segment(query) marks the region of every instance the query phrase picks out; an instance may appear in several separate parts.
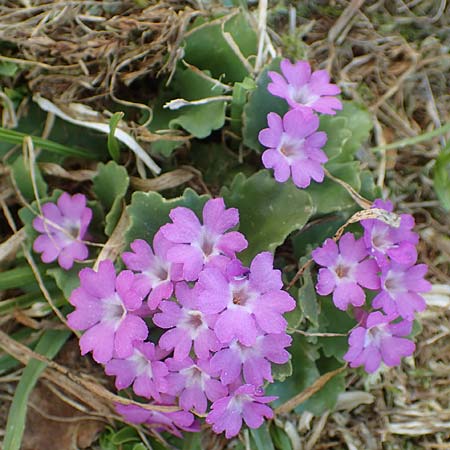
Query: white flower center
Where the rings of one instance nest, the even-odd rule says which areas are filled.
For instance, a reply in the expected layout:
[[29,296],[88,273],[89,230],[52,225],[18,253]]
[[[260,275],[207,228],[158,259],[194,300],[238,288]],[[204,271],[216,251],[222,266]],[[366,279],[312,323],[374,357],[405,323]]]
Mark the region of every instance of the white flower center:
[[295,88],[293,85],[289,86],[289,93],[291,97],[296,103],[301,104],[307,106],[311,106],[316,100],[320,98],[320,96],[316,94],[312,93],[307,83],[299,88]]
[[103,320],[104,322],[108,322],[112,324],[116,331],[124,317],[125,318],[127,311],[117,293],[115,293],[110,297],[103,300],[104,317]]

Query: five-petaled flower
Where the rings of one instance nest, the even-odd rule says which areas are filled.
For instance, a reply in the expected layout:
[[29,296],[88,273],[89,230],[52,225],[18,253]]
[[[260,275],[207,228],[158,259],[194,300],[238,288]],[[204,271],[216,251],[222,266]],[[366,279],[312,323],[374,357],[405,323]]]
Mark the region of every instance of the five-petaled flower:
[[375,260],[368,258],[368,253],[363,239],[355,240],[353,233],[346,233],[340,239],[338,244],[332,239],[327,239],[322,247],[317,248],[312,252],[312,256],[315,262],[324,267],[319,270],[318,282],[316,287],[317,291],[320,295],[327,295],[333,293],[333,300],[336,307],[342,310],[346,310],[350,304],[354,306],[359,307],[363,305],[366,297],[362,287],[375,290],[380,288],[380,280],[378,274],[379,268]]
[[268,89],[271,94],[285,99],[291,108],[296,109],[308,109],[316,111],[320,113],[334,115],[337,110],[342,110],[342,103],[335,96],[340,93],[339,87],[331,83],[329,75],[325,70],[316,71],[311,73],[311,65],[306,61],[299,61],[293,64],[287,59],[283,59],[280,64],[281,70],[283,75],[272,71],[268,74],[272,82],[268,84]]
[[148,327],[142,318],[132,312],[139,310],[142,304],[142,297],[132,288],[136,276],[130,271],[122,271],[116,278],[116,272],[112,261],[106,259],[99,264],[98,271],[88,268],[82,269],[79,274],[80,286],[73,291],[69,300],[76,310],[68,315],[67,320],[70,327],[77,330],[86,330],[80,340],[80,348],[83,355],[91,351],[95,360],[100,363],[106,363],[114,357],[127,358],[133,354],[135,343],[146,339],[148,332]]
[[58,260],[58,264],[64,269],[68,270],[72,268],[75,260],[81,261],[87,259],[88,255],[88,247],[83,241],[92,217],[92,210],[86,206],[86,197],[82,194],[76,194],[72,196],[65,192],[59,196],[56,204],[52,203],[45,203],[42,207],[42,217],[36,217],[33,221],[33,228],[41,234],[34,241],[33,248],[37,253],[42,253],[41,258],[44,263],[48,263]]
[[317,132],[319,121],[318,117],[309,111],[291,110],[282,117],[275,113],[269,113],[267,117],[269,127],[259,131],[259,141],[268,148],[262,155],[262,160],[265,167],[274,169],[275,179],[279,182],[285,182],[291,175],[295,185],[300,188],[305,188],[309,186],[312,179],[318,182],[322,182],[324,178],[324,171],[322,164],[329,160],[321,148],[325,145],[328,136],[323,132]]

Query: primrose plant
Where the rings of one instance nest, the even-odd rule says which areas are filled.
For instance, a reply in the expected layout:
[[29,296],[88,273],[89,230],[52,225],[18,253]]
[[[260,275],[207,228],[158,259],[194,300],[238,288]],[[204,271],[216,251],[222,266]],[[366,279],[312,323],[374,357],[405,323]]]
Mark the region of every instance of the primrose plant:
[[[96,268],[84,267],[79,273],[79,286],[72,291],[69,300],[74,309],[66,318],[70,327],[84,332],[79,341],[82,356],[91,353],[95,361],[104,366],[106,374],[114,377],[117,390],[130,389],[137,396],[155,406],[173,406],[172,412],[145,409],[135,405],[117,405],[117,410],[128,422],[142,424],[177,435],[184,431],[200,431],[200,417],[216,432],[231,438],[238,434],[244,424],[255,430],[275,415],[269,404],[277,398],[271,390],[277,367],[288,364],[291,356],[288,350],[293,342],[286,315],[298,307],[296,300],[283,286],[282,272],[274,267],[274,256],[269,249],[257,252],[252,258],[241,257],[255,237],[236,230],[248,212],[226,206],[223,196],[204,201],[202,211],[186,206],[171,207],[149,240],[143,235],[131,241],[116,267],[111,259],[102,260]],[[355,321],[349,332],[347,350],[343,358],[352,368],[362,366],[368,372],[375,372],[383,363],[391,367],[413,353],[416,344],[409,338],[416,313],[425,310],[423,294],[431,286],[425,279],[426,265],[416,264],[418,236],[412,230],[415,220],[409,215],[401,215],[398,228],[378,218],[363,219],[358,237],[348,231],[339,239],[327,239],[310,254],[318,269],[316,292],[321,297],[328,297],[338,311],[346,311]],[[324,70],[312,72],[308,62],[282,60],[281,73],[269,72],[268,90],[271,95],[286,102],[289,110],[282,116],[274,112],[267,114],[268,127],[259,131],[259,141],[266,149],[262,155],[262,164],[273,171],[276,182],[287,183],[291,177],[297,191],[324,182],[329,157],[324,149],[327,142],[327,133],[319,129],[322,115],[335,116],[344,106],[336,96],[340,91]],[[46,264],[55,261],[65,270],[88,258],[88,229],[92,216],[85,195],[63,193],[56,202],[42,205],[42,213],[32,225],[39,234],[33,246]],[[393,215],[393,205],[388,201],[376,200],[372,207]]]

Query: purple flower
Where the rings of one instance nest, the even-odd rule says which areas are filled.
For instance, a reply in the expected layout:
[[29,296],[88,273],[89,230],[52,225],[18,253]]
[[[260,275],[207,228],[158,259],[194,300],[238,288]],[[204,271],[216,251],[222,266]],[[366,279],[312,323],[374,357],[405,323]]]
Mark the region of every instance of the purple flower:
[[293,64],[287,59],[283,59],[280,65],[283,76],[276,72],[271,71],[268,74],[272,82],[268,84],[268,89],[271,94],[285,99],[292,109],[300,108],[313,110],[325,114],[335,115],[336,110],[342,110],[342,103],[334,96],[340,93],[339,87],[334,84],[331,84],[329,75],[325,70],[321,70],[311,73],[311,65],[306,61],[299,61]]
[[269,148],[262,154],[262,160],[265,167],[274,169],[275,179],[279,182],[286,182],[291,175],[295,185],[300,188],[305,188],[309,186],[312,178],[317,182],[322,182],[324,178],[324,172],[322,164],[328,161],[326,154],[321,149],[328,139],[324,132],[316,132],[319,125],[319,120],[317,116],[308,111],[291,110],[282,117],[275,113],[269,113],[267,117],[269,127],[259,131],[259,142]]
[[291,345],[292,340],[290,336],[284,333],[272,334],[258,336],[254,345],[247,347],[241,344],[235,339],[225,348],[216,353],[211,359],[211,369],[215,372],[220,373],[220,378],[223,384],[230,384],[239,379],[242,370],[245,382],[257,386],[261,386],[265,380],[273,383],[271,362],[277,364],[284,364],[289,360],[290,355],[284,348]]
[[179,403],[182,408],[187,411],[193,408],[197,412],[201,414],[205,413],[207,409],[207,399],[214,401],[227,395],[229,390],[218,380],[213,378],[208,360],[199,360],[195,363],[190,357],[180,361],[171,358],[166,361],[168,367],[171,372],[168,377],[170,392],[179,395]]
[[212,329],[218,315],[205,314],[196,308],[196,294],[193,289],[190,289],[186,283],[178,283],[176,289],[176,295],[181,307],[177,304],[171,301],[163,301],[159,306],[161,313],[156,313],[153,318],[154,323],[159,327],[165,329],[171,328],[161,336],[159,343],[162,349],[169,350],[174,349],[174,358],[177,360],[184,360],[189,354],[193,344],[195,353],[199,358],[206,359],[210,356],[209,352],[218,350],[220,346],[215,334]]
[[207,268],[201,273],[197,284],[198,294],[198,309],[207,314],[220,313],[214,327],[214,332],[221,343],[228,344],[235,338],[245,346],[254,346],[260,329],[267,333],[281,333],[285,331],[287,323],[282,314],[295,308],[295,302],[289,294],[282,289],[281,271],[273,269],[273,256],[268,252],[264,252],[257,255],[253,260],[247,275],[233,276],[226,277],[221,271],[215,268]]
[[75,260],[81,261],[87,259],[88,255],[88,247],[82,241],[86,234],[87,229],[92,218],[92,210],[86,206],[86,197],[81,194],[76,194],[72,196],[65,192],[57,199],[57,204],[49,203],[42,205],[42,211],[43,217],[36,217],[33,221],[33,228],[41,234],[35,239],[33,246],[34,251],[42,253],[41,258],[44,263],[49,263],[58,260],[58,264],[63,268],[68,270],[72,267]]
[[105,371],[107,375],[115,375],[116,379],[115,384],[117,389],[124,389],[133,384],[133,389],[136,394],[148,398],[153,398],[159,402],[161,401],[160,392],[167,392],[168,386],[167,380],[168,370],[166,364],[160,361],[159,356],[155,350],[155,344],[148,342],[135,342],[132,355],[125,359],[113,359],[108,362],[105,367]]
[[206,418],[206,422],[211,425],[214,432],[219,433],[225,430],[225,435],[227,439],[237,435],[242,427],[242,419],[251,428],[257,428],[261,426],[265,418],[271,419],[273,416],[273,410],[265,404],[277,399],[277,397],[262,396],[263,392],[261,388],[257,388],[252,385],[246,384],[238,388],[230,395],[214,402],[211,407],[211,411]]
[[236,208],[225,209],[225,205],[222,198],[207,200],[203,210],[203,226],[192,210],[184,207],[174,208],[169,215],[173,223],[162,226],[161,231],[165,238],[175,244],[167,253],[167,258],[170,262],[183,264],[183,276],[186,281],[195,281],[206,263],[223,264],[223,260],[233,259],[236,253],[245,249],[248,244],[243,235],[237,231],[225,232],[239,223],[239,214]]
[[381,277],[381,292],[373,299],[372,306],[375,308],[382,308],[386,314],[400,316],[408,320],[413,320],[415,312],[425,310],[426,306],[425,300],[419,293],[428,292],[431,288],[431,284],[424,279],[428,267],[424,264],[404,266],[393,262],[391,264],[383,267]]
[[128,269],[139,272],[136,277],[136,289],[145,297],[148,293],[148,306],[152,310],[157,308],[161,300],[170,298],[173,292],[173,281],[178,281],[182,279],[182,265],[170,263],[167,259],[167,252],[174,245],[164,237],[160,230],[154,236],[153,244],[154,252],[150,246],[146,241],[139,239],[132,242],[130,246],[133,252],[126,252],[122,254],[122,258]]
[[349,349],[343,358],[350,363],[352,368],[364,365],[366,372],[371,373],[376,371],[382,361],[388,366],[394,366],[399,364],[402,357],[412,355],[415,349],[415,344],[411,341],[402,337],[411,333],[412,327],[412,322],[404,320],[397,323],[392,323],[391,318],[377,311],[368,315],[366,322],[352,331],[349,337]]
[[[361,224],[365,230],[364,235],[364,240],[369,251],[375,258],[380,266],[387,264],[389,258],[393,261],[402,264],[414,264],[417,259],[417,253],[416,246],[418,242],[418,235],[412,231],[414,224],[414,217],[408,214],[402,214],[400,217],[400,226],[396,228],[376,219],[370,219],[362,220]],[[374,202],[373,207],[392,212],[394,207],[390,201],[384,201],[378,199]]]
[[80,339],[80,345],[82,356],[92,350],[94,359],[100,363],[106,363],[114,357],[127,358],[132,355],[135,341],[144,341],[148,334],[148,328],[143,319],[132,313],[142,306],[142,298],[133,290],[134,274],[129,271],[122,271],[117,277],[112,261],[105,260],[100,263],[97,272],[89,268],[82,269],[79,274],[80,286],[72,292],[69,301],[76,309],[67,316],[69,327],[78,330],[87,330]]
[[333,293],[333,301],[336,307],[342,310],[346,310],[350,304],[357,307],[362,306],[365,301],[365,294],[362,287],[375,290],[380,288],[380,280],[378,276],[379,267],[374,259],[365,259],[368,255],[363,239],[355,240],[353,233],[346,233],[339,239],[339,246],[331,239],[327,239],[322,247],[316,249],[312,252],[312,256],[315,262],[324,267],[319,270],[318,281],[316,288],[317,292],[321,295],[327,295]]
[[[185,411],[161,412],[154,410],[147,410],[135,405],[128,405],[116,404],[115,407],[117,412],[122,415],[127,422],[137,424],[147,424],[150,428],[154,428],[158,431],[166,431],[181,438],[182,436],[180,429],[185,431],[192,432],[200,431],[198,424],[194,421],[194,417],[192,413]],[[173,406],[171,405],[160,405],[163,406]]]

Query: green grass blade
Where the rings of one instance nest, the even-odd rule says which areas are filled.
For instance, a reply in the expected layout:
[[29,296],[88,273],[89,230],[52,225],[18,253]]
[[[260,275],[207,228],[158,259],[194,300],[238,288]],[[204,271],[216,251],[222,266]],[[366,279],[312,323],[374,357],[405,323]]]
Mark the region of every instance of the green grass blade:
[[[24,370],[21,378],[17,386],[8,415],[3,450],[20,450],[23,435],[25,427],[28,399],[30,394],[41,374],[46,367],[46,363],[36,360],[30,360],[27,366]],[[36,352],[52,359],[59,351],[71,333],[69,330],[65,331],[55,330],[46,330],[40,339],[35,349]]]
[[31,269],[27,266],[22,266],[2,272],[0,274],[0,291],[4,291],[8,289],[16,288],[20,288],[36,280]]
[[24,137],[30,136],[34,145],[45,149],[51,152],[63,155],[64,156],[73,156],[96,160],[99,157],[96,153],[85,150],[70,147],[42,138],[11,130],[0,127],[0,140],[8,143],[22,145]]
[[117,162],[119,161],[120,153],[120,145],[118,141],[115,137],[115,132],[119,121],[123,118],[124,114],[123,112],[116,112],[111,118],[109,122],[110,130],[107,140],[107,144],[108,150],[112,158]]

